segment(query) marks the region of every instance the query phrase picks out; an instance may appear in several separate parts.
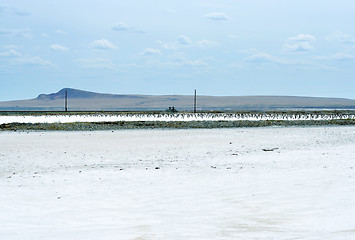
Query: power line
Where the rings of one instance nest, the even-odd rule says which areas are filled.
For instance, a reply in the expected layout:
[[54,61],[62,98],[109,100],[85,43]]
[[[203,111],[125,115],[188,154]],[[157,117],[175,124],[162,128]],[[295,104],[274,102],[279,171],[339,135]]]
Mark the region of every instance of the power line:
[[196,103],[197,105],[196,99],[197,101],[196,94],[196,90],[195,88],[194,97],[194,113],[196,113]]

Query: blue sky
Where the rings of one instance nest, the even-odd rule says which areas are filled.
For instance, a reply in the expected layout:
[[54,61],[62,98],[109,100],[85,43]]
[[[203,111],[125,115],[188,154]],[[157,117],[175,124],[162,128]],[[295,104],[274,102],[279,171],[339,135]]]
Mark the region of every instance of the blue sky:
[[187,0],[172,1],[102,0],[98,1],[68,0],[55,1],[33,0],[0,0],[0,101],[31,98],[41,93],[56,92],[62,88],[69,87],[92,91],[122,94],[192,94],[195,87],[202,95],[280,95],[342,97],[355,99],[355,0],[343,0],[284,1],[278,0]]

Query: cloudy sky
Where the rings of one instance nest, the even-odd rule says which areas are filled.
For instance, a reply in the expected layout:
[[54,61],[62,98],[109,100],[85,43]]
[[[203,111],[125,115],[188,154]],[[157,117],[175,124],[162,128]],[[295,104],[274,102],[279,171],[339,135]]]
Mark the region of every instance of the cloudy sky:
[[192,94],[196,87],[199,94],[210,95],[287,95],[355,98],[355,0],[302,0],[294,1],[272,0],[156,0],[152,1],[122,0],[69,0],[54,1],[36,0],[0,0],[0,100],[8,100],[32,98],[41,93],[56,92],[62,88],[69,87],[92,91],[122,94]]

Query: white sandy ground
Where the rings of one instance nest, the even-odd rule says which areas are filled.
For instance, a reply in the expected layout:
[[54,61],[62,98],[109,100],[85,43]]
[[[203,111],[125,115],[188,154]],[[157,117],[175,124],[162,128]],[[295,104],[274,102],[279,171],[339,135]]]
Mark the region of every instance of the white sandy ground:
[[[355,127],[343,127],[283,127],[187,130],[133,130],[90,132],[0,132],[0,239],[9,240],[34,239],[38,240],[143,239],[342,239],[355,239]],[[273,151],[263,151],[263,149],[277,148]]]
[[83,122],[105,122],[128,121],[226,121],[247,120],[251,121],[266,120],[325,120],[348,119],[355,119],[355,114],[347,114],[336,116],[337,115],[319,114],[294,114],[288,115],[280,113],[278,114],[264,114],[254,113],[236,114],[214,113],[200,113],[196,114],[188,113],[166,114],[162,114],[106,114],[84,115],[27,115],[21,116],[17,115],[9,116],[0,116],[0,124],[15,123],[60,123]]

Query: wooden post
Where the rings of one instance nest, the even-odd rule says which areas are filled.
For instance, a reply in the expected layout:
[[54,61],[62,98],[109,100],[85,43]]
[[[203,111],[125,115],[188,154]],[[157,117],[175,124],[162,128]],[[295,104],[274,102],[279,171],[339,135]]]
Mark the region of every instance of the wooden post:
[[196,90],[195,88],[194,97],[194,113],[196,113]]
[[66,113],[68,111],[67,102],[68,104],[67,99],[67,89],[65,92],[65,111]]

